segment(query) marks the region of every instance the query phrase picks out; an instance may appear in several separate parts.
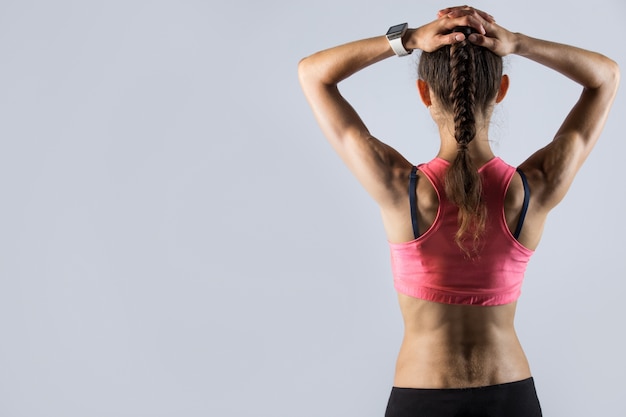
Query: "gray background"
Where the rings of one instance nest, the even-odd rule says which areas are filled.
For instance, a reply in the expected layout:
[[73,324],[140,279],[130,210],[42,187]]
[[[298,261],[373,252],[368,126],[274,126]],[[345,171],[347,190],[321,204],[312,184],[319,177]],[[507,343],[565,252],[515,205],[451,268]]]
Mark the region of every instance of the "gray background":
[[[402,332],[388,261],[388,250],[377,209],[324,140],[298,87],[296,68],[299,58],[332,45],[383,33],[392,24],[407,21],[414,27],[432,20],[440,7],[452,5],[438,1],[136,1],[1,1],[0,6],[0,413],[1,417],[167,416],[382,416],[392,382],[394,363]],[[529,267],[516,323],[530,361],[546,416],[623,416],[626,366],[622,300],[626,284],[624,161],[624,94],[622,89],[600,142],[579,175],[565,201],[551,215],[542,242]],[[344,82],[343,89],[375,135],[396,147],[414,163],[429,160],[437,150],[437,133],[414,88],[415,58],[387,60]],[[514,56],[506,61],[512,83],[509,95],[494,116],[492,134],[496,152],[514,165],[548,142],[581,90],[576,84],[538,65]],[[511,30],[600,51],[626,66],[623,27],[626,4],[621,0],[599,0],[586,3],[530,1],[521,6],[475,1]]]

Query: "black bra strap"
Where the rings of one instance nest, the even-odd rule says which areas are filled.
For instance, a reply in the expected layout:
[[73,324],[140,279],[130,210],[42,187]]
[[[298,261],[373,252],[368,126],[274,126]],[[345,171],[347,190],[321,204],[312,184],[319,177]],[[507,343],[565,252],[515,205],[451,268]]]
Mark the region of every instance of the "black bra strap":
[[524,189],[524,199],[522,208],[517,226],[514,235],[515,239],[518,239],[524,222],[528,207],[530,196],[530,191],[526,176],[518,167],[517,172],[519,173],[522,180],[523,185]]
[[417,198],[416,194],[417,176],[417,167],[414,166],[411,171],[409,185],[409,195],[411,216],[413,231],[414,235],[416,239],[419,237],[419,233],[417,213]]

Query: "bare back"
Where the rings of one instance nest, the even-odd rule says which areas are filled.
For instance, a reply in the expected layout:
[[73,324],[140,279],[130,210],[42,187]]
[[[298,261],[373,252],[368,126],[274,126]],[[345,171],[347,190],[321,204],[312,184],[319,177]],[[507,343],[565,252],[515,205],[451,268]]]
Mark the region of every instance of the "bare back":
[[451,388],[485,386],[521,380],[531,376],[529,366],[514,329],[513,322],[517,303],[491,307],[443,304],[422,300],[399,294],[399,303],[404,320],[405,332],[397,362],[394,386],[417,388]]

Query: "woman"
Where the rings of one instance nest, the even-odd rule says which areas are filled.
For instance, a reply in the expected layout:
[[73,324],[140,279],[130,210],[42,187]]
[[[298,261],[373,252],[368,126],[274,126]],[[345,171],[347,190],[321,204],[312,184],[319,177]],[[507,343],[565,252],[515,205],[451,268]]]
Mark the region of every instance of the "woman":
[[[539,242],[548,212],[560,202],[601,133],[617,90],[620,70],[612,60],[596,53],[511,32],[496,24],[490,14],[465,6],[441,10],[436,20],[414,30],[398,25],[383,36],[357,41],[316,53],[300,61],[299,74],[302,87],[321,128],[330,143],[380,207],[392,254],[392,269],[405,329],[386,417],[468,415],[522,417],[542,415],[527,361],[512,324],[527,262]],[[420,49],[418,91],[440,131],[440,151],[431,162],[415,167],[394,149],[373,137],[350,104],[340,94],[336,84],[358,71],[395,54],[401,56]],[[514,53],[553,69],[579,83],[584,90],[551,142],[515,169],[494,156],[487,137],[492,110],[506,95],[509,77],[502,75],[502,57]]]

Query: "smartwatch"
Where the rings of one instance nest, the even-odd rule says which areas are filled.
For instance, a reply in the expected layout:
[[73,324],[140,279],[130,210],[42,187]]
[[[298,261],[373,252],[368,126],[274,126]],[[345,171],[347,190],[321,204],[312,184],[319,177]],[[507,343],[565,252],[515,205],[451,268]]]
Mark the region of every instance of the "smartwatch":
[[391,47],[397,56],[400,57],[408,55],[412,53],[412,50],[406,50],[402,43],[402,38],[406,32],[408,28],[408,23],[403,23],[390,27],[386,34],[388,40]]

